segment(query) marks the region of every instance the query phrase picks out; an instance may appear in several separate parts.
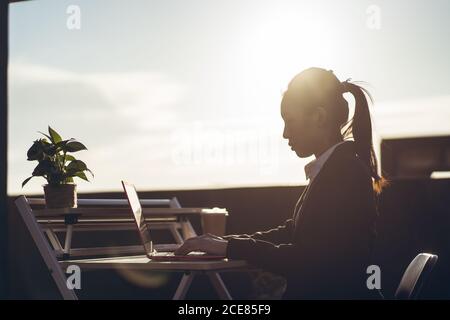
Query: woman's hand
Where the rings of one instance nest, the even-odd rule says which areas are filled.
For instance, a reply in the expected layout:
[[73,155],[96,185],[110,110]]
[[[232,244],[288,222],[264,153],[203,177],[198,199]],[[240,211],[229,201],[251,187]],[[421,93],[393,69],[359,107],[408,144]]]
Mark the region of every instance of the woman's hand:
[[210,234],[207,234],[191,238],[186,240],[174,253],[176,255],[185,255],[193,251],[201,251],[211,255],[222,256],[226,256],[228,241],[220,237]]

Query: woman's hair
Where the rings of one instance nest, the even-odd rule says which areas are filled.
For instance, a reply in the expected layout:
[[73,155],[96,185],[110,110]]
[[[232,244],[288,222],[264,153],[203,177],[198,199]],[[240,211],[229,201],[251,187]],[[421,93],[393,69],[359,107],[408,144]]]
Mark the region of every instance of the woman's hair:
[[[388,182],[378,173],[377,159],[373,148],[371,119],[367,97],[373,100],[369,92],[364,88],[347,80],[342,82],[334,75],[333,71],[319,68],[309,68],[300,73],[292,79],[283,98],[295,99],[300,98],[310,106],[320,106],[326,109],[331,119],[332,130],[341,135],[344,140],[352,136],[355,143],[356,151],[357,155],[367,167],[373,180],[373,188],[377,195]],[[343,94],[348,92],[352,94],[355,100],[355,110],[352,118],[348,119],[349,114],[348,101],[344,98]]]

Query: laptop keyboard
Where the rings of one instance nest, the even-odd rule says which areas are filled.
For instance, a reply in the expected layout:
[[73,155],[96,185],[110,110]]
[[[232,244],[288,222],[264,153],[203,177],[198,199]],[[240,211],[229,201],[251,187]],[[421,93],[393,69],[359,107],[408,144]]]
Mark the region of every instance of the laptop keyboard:
[[157,250],[159,253],[160,251],[167,252],[174,251],[178,249],[181,245],[182,244],[154,244],[153,246],[155,250]]

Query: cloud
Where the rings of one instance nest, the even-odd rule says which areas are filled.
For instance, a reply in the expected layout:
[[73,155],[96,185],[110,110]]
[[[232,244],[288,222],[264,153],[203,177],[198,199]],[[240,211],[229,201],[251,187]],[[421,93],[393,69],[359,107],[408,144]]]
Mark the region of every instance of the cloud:
[[[11,62],[9,68],[9,77],[14,99],[14,94],[28,96],[32,93],[40,92],[42,97],[42,91],[49,90],[44,94],[50,103],[55,96],[68,93],[69,97],[63,104],[69,104],[74,101],[87,97],[85,103],[90,105],[92,98],[99,99],[96,95],[101,97],[109,107],[109,112],[114,116],[136,118],[135,127],[149,128],[164,127],[176,121],[177,113],[174,107],[182,101],[187,91],[187,87],[179,83],[165,74],[157,72],[121,72],[89,73],[78,73],[58,68],[20,62]],[[97,106],[89,109],[94,113]],[[54,86],[58,86],[58,90],[56,92]],[[20,90],[26,88],[26,92]]]
[[[13,61],[9,66],[10,141],[9,146],[9,192],[21,192],[19,181],[28,176],[35,164],[25,161],[26,151],[33,140],[38,137],[37,131],[45,131],[48,124],[58,130],[65,138],[74,137],[86,144],[89,150],[78,155],[80,159],[85,160],[92,169],[100,174],[89,188],[101,188],[110,185],[111,179],[116,180],[121,177],[115,174],[119,172],[137,171],[154,157],[161,158],[157,153],[165,148],[162,144],[168,136],[174,124],[180,121],[176,108],[182,103],[187,87],[165,74],[154,72],[131,72],[79,73],[52,67]],[[32,181],[25,191],[32,192],[41,192],[41,180]],[[162,161],[158,160],[154,165],[159,166]]]

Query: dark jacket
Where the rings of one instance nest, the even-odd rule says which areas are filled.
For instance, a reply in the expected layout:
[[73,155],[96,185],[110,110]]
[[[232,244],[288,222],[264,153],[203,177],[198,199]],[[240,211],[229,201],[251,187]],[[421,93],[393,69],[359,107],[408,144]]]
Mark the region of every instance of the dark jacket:
[[298,201],[292,219],[288,219],[285,224],[274,229],[249,235],[228,236],[227,256],[231,259],[243,259],[255,266],[284,276],[287,281],[287,287],[284,299],[363,299],[377,297],[378,293],[367,288],[366,281],[369,276],[366,271],[371,262],[371,254],[375,233],[376,207],[371,178],[368,170],[356,154],[354,142],[348,141],[338,146],[324,165],[311,184],[307,186]]

